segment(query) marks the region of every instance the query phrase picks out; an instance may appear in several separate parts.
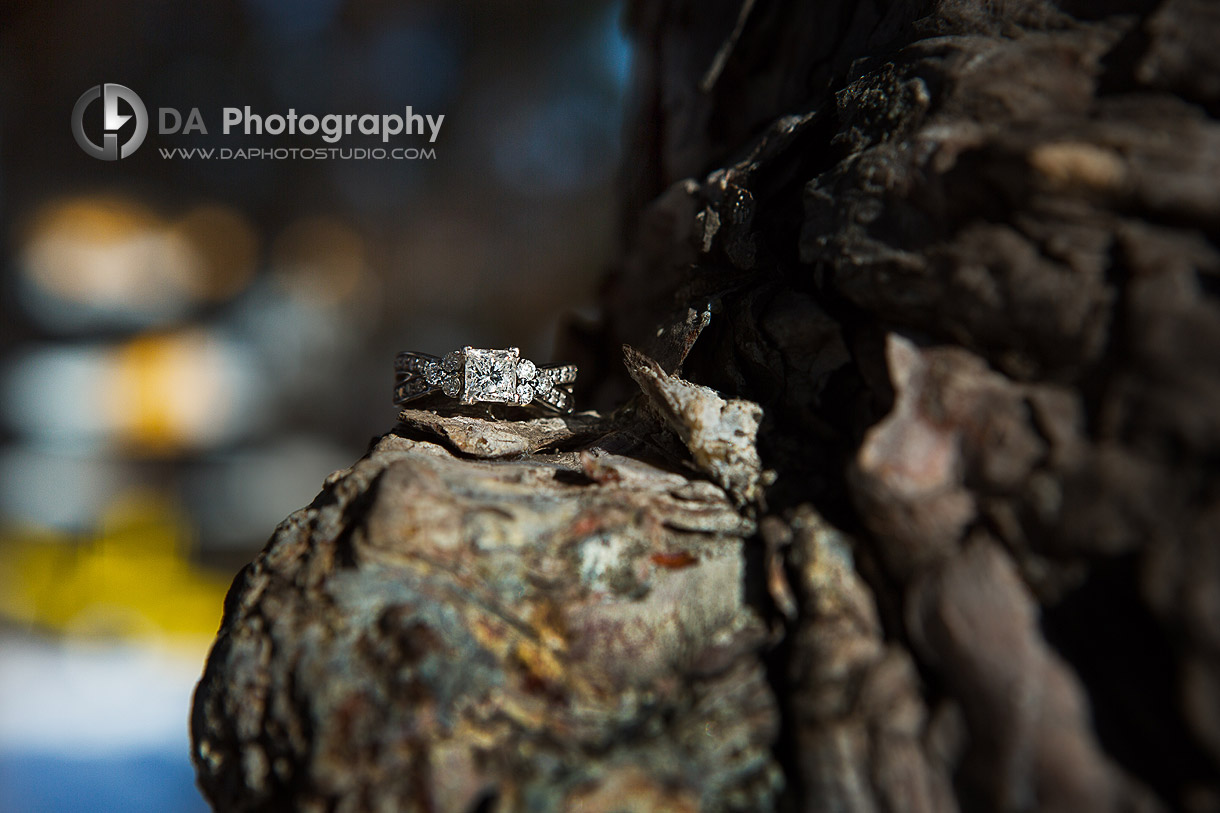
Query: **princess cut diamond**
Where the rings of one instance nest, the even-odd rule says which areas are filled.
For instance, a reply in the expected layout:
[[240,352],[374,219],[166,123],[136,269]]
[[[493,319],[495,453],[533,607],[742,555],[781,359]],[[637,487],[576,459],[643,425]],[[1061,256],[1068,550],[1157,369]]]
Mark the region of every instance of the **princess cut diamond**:
[[486,350],[467,347],[464,351],[464,362],[465,386],[461,399],[463,403],[472,404],[480,401],[508,403],[516,401],[517,379],[517,369],[519,358],[519,349],[513,348],[502,350]]

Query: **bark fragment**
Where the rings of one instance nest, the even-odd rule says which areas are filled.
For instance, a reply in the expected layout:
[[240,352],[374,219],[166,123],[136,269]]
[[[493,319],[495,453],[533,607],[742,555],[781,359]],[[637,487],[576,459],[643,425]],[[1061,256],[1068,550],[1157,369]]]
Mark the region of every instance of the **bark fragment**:
[[695,385],[668,374],[654,361],[628,347],[624,347],[628,371],[641,387],[650,404],[679,436],[693,457],[695,465],[729,493],[739,508],[760,501],[766,485],[774,479],[772,473],[764,471],[754,444],[762,418],[762,410],[757,404],[740,399],[725,400],[710,388]]

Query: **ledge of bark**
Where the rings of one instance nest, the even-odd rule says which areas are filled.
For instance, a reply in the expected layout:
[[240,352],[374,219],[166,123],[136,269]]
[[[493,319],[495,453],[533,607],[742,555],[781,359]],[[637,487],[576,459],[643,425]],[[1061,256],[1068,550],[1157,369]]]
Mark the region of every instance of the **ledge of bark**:
[[[768,629],[746,598],[746,540],[756,528],[720,488],[615,422],[590,413],[567,419],[503,422],[406,411],[398,431],[381,439],[361,462],[333,476],[314,503],[285,520],[261,555],[240,575],[228,597],[222,629],[196,696],[193,730],[201,786],[218,809],[374,810],[573,809],[757,810],[771,807],[782,783],[771,749],[779,719],[761,656]],[[705,434],[719,400],[712,392],[672,380]],[[720,439],[699,455],[711,470],[741,482]],[[606,439],[575,451],[539,451],[582,435]]]

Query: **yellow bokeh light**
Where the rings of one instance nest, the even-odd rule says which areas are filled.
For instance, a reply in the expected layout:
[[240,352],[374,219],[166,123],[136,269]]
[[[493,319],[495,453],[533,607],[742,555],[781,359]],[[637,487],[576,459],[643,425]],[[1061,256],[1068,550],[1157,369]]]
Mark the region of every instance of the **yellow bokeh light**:
[[258,270],[259,236],[247,218],[229,206],[201,205],[174,221],[135,200],[119,196],[92,195],[60,199],[43,206],[18,233],[21,272],[36,286],[58,300],[110,311],[174,316],[193,303],[224,301],[243,290]]
[[175,333],[138,336],[117,349],[113,371],[98,402],[118,438],[136,452],[158,454],[206,445],[225,429],[240,393],[233,392],[233,377],[226,367],[225,351],[215,338],[201,330],[188,330]]
[[100,307],[127,309],[179,302],[188,296],[201,265],[192,245],[181,236],[166,230],[162,219],[147,207],[127,198],[98,196],[74,198],[49,204],[38,212],[25,229],[21,252],[21,267],[28,278],[43,290],[63,300]]
[[193,646],[213,635],[219,624],[228,578],[194,566],[187,557],[191,542],[189,520],[170,499],[154,492],[136,491],[116,499],[102,515],[96,535],[82,539],[66,536],[11,536],[3,540],[4,578],[0,582],[0,614],[21,623],[86,639],[138,639]]

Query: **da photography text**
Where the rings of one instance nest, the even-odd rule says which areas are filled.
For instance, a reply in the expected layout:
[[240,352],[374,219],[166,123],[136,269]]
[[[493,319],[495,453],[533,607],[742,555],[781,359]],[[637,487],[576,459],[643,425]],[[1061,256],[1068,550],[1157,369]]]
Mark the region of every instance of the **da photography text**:
[[[383,142],[388,142],[395,135],[427,135],[430,143],[434,143],[440,131],[445,115],[417,114],[409,104],[402,114],[298,114],[293,107],[284,114],[257,114],[248,105],[241,108],[224,107],[222,111],[222,133],[228,135],[238,128],[243,135],[321,134],[322,141],[333,144],[358,131],[361,135],[380,135]],[[158,113],[158,134],[170,134],[209,133],[199,108],[191,108],[185,118],[177,108],[161,107]]]
[[[284,112],[259,113],[248,106],[222,108],[219,121],[206,118],[198,107],[181,108],[166,106],[157,108],[156,131],[159,136],[191,135],[296,136],[315,136],[323,143],[314,148],[267,146],[237,148],[189,147],[159,148],[164,158],[393,158],[435,158],[435,149],[396,146],[383,149],[345,146],[341,151],[338,143],[351,136],[375,136],[386,146],[399,137],[427,138],[427,144],[435,144],[446,116],[416,112],[410,104],[394,113],[298,113],[294,107]],[[146,105],[134,91],[122,85],[107,83],[94,86],[80,95],[71,114],[72,135],[85,153],[101,160],[114,161],[131,156],[143,144],[151,123]],[[101,116],[88,110],[100,101]]]

